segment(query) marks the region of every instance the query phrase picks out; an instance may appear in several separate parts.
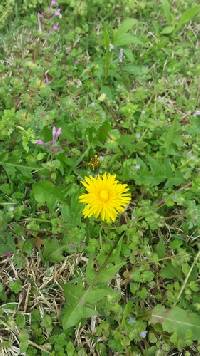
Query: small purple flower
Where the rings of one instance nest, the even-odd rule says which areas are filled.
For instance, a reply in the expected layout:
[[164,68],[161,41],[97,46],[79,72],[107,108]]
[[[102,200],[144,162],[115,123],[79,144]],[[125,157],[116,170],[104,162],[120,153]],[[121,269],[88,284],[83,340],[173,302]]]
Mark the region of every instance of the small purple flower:
[[56,6],[57,4],[57,0],[51,0],[51,6]]
[[58,7],[54,13],[54,17],[61,17],[61,9],[59,8]]
[[53,28],[54,31],[58,31],[60,26],[59,25],[58,23],[55,23],[52,28]]
[[140,337],[143,338],[145,338],[147,334],[147,333],[146,329],[144,332],[143,330],[140,334]]
[[62,132],[61,128],[57,128],[54,126],[52,130],[52,135],[53,139],[52,142],[54,145],[61,134],[61,130]]
[[44,141],[40,139],[38,140],[37,141],[36,139],[35,144],[39,145],[43,145],[44,143]]

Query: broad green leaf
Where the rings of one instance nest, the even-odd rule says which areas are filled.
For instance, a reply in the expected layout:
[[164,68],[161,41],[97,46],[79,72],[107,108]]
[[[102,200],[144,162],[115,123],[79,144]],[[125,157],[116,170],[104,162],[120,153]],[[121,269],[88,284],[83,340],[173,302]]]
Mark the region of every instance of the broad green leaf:
[[148,68],[144,66],[140,65],[136,65],[128,64],[123,66],[123,71],[124,71],[139,78],[141,77],[145,77],[146,76],[148,72]]
[[86,290],[80,285],[74,285],[69,283],[64,286],[64,292],[66,301],[66,305],[63,311],[62,322],[64,329],[67,329],[76,325],[82,320],[98,314],[96,309],[96,305],[100,300],[108,295],[114,294],[113,293],[112,289],[108,288],[101,288],[89,286]]
[[64,285],[64,292],[65,298],[68,304],[69,305],[73,305],[74,301],[79,300],[84,293],[85,291],[84,286],[83,288],[82,284],[76,285],[69,282]]
[[161,277],[167,279],[175,279],[176,277],[176,280],[180,280],[182,277],[181,269],[178,266],[174,267],[171,262],[169,262],[161,269],[160,274]]
[[9,283],[9,286],[12,292],[15,292],[13,293],[18,294],[22,289],[22,284],[20,280],[18,279],[19,280],[14,280]]
[[167,26],[163,28],[161,32],[161,34],[166,35],[171,34],[174,30],[174,26]]
[[95,304],[105,297],[108,296],[110,296],[116,293],[112,290],[113,289],[107,287],[103,288],[93,287],[87,297],[87,303],[94,304]]
[[162,0],[161,4],[161,8],[164,15],[168,23],[171,23],[173,19],[171,11],[171,7],[169,1],[167,0]]
[[137,172],[133,172],[133,178],[135,179],[136,183],[140,185],[153,186],[158,185],[162,182],[163,182],[167,179],[174,177],[174,174],[172,170],[170,161],[166,159],[160,160],[162,159],[157,159],[149,157],[148,156],[148,161],[150,168],[150,170],[142,160],[138,160],[139,164],[141,164],[140,168]]
[[97,272],[94,269],[94,263],[93,259],[89,259],[87,264],[86,271],[86,276],[89,283],[94,281],[96,277]]
[[67,329],[76,325],[83,319],[86,319],[98,314],[96,310],[85,306],[84,307],[81,305],[77,305],[74,309],[68,310],[64,310],[63,314],[62,323],[64,329],[67,330]]
[[64,258],[63,253],[65,250],[66,246],[62,246],[64,245],[56,239],[52,239],[50,240],[45,240],[44,244],[43,255],[45,260],[51,262],[59,262],[63,260]]
[[124,20],[119,26],[117,30],[117,32],[125,33],[132,29],[136,24],[137,26],[138,20],[133,18],[132,18],[128,18]]
[[135,45],[141,45],[142,43],[142,42],[139,38],[134,35],[127,33],[116,33],[114,37],[113,44],[119,46],[124,46],[132,44]]
[[166,247],[164,241],[164,239],[160,239],[160,240],[155,247],[155,250],[158,256],[158,258],[163,258],[165,255],[166,251]]
[[151,323],[158,323],[162,324],[163,330],[172,333],[176,333],[179,338],[190,338],[193,340],[200,340],[200,316],[196,314],[186,310],[184,310],[178,307],[175,307],[171,309],[165,309],[165,307],[161,305],[158,305],[153,309],[151,319]]
[[163,134],[160,139],[162,145],[162,149],[164,148],[167,155],[173,155],[177,153],[177,147],[181,147],[183,144],[181,129],[180,124],[176,122],[175,122],[169,126],[163,133]]
[[33,194],[36,201],[40,204],[44,204],[46,203],[49,208],[53,208],[56,204],[56,202],[62,199],[62,195],[61,190],[52,183],[53,182],[47,181],[42,181],[35,184],[34,183],[33,190]]
[[137,25],[137,20],[135,19],[127,18],[129,19],[125,19],[119,26],[118,29],[114,31],[113,40],[113,44],[119,46],[123,46],[131,44],[141,44],[141,41],[138,39],[139,38],[128,33],[133,27],[136,23]]
[[196,15],[200,13],[200,6],[198,5],[194,5],[194,6],[188,9],[183,13],[178,22],[176,26],[176,31],[178,31],[186,24],[193,19]]
[[20,349],[22,353],[26,353],[29,343],[29,335],[27,330],[25,329],[21,330],[19,333],[19,337]]
[[116,274],[122,266],[123,264],[121,263],[119,264],[107,266],[101,271],[99,272],[97,276],[98,282],[100,282],[101,283],[110,281]]
[[92,316],[97,314],[96,310],[93,309],[87,306],[86,307],[87,297],[90,291],[90,287],[85,290],[82,285],[73,285],[69,283],[64,286],[64,291],[66,300],[66,304],[63,310],[62,317],[62,323],[63,327],[65,330],[78,324],[81,320]]

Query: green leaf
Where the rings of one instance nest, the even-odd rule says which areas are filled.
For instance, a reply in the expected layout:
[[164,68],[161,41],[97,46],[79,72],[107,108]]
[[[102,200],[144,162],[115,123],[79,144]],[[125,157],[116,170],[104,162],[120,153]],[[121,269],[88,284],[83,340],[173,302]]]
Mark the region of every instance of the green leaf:
[[161,7],[163,14],[165,17],[168,23],[171,23],[173,18],[172,16],[170,4],[168,0],[162,0],[161,5]]
[[125,33],[132,29],[136,24],[137,26],[138,20],[133,18],[128,18],[124,20],[123,20],[121,24],[119,26],[117,30],[117,32]]
[[28,331],[26,329],[22,329],[24,330],[20,331],[19,336],[20,347],[20,351],[23,353],[26,353],[29,343],[29,338]]
[[9,284],[9,286],[12,292],[15,292],[13,293],[18,294],[22,289],[22,284],[20,280],[15,280],[17,281],[11,281]]
[[160,240],[156,246],[155,245],[155,250],[158,256],[158,258],[163,258],[165,256],[166,250],[165,244],[163,239],[160,239]]
[[119,46],[123,46],[131,44],[139,44],[143,43],[137,38],[139,37],[129,34],[128,31],[130,31],[132,29],[135,24],[137,24],[137,20],[135,19],[127,18],[129,19],[125,19],[119,26],[118,29],[114,31],[113,42],[113,44]]
[[166,35],[171,34],[174,30],[174,26],[167,26],[163,28],[161,32],[161,34]]
[[4,289],[3,285],[0,281],[0,295],[3,293]]
[[85,290],[82,286],[78,285],[73,285],[69,283],[69,284],[65,285],[64,288],[65,295],[66,301],[66,305],[64,308],[62,315],[62,323],[63,327],[65,330],[76,325],[83,319],[88,318],[92,316],[97,314],[96,310],[93,309],[85,306],[87,298],[87,296],[90,290],[89,288]]
[[196,5],[188,9],[183,13],[178,22],[176,26],[176,31],[178,31],[186,24],[194,18],[200,11],[200,6],[198,5]]
[[141,185],[152,186],[158,185],[162,182],[163,182],[167,179],[171,178],[174,176],[171,165],[170,161],[167,159],[162,159],[164,160],[148,157],[148,164],[149,162],[150,170],[142,160],[138,160],[138,162],[141,166],[140,170],[134,173],[133,171],[134,178],[137,184]]
[[196,314],[186,310],[184,310],[178,307],[175,307],[171,309],[165,309],[165,307],[161,305],[158,305],[153,309],[151,319],[151,323],[158,323],[162,324],[163,330],[171,333],[175,332],[180,339],[185,339],[189,338],[193,340],[200,340],[200,316]]
[[124,264],[120,263],[119,264],[107,266],[99,272],[97,277],[98,281],[98,282],[103,283],[110,281],[116,274],[122,266]]
[[55,186],[52,182],[48,181],[42,181],[35,184],[34,183],[33,190],[33,194],[36,201],[40,204],[44,204],[46,203],[49,208],[52,209],[56,204],[59,200],[62,200],[62,194],[60,189]]
[[[0,237],[0,255],[7,254],[7,253],[11,253],[15,252],[16,248],[14,240],[12,235],[4,232],[0,231],[1,232]],[[1,218],[0,221],[1,223]]]
[[144,66],[140,65],[136,65],[128,64],[123,66],[123,71],[127,72],[129,74],[134,75],[134,76],[139,78],[141,77],[145,77],[148,73],[148,68]]
[[107,287],[103,288],[94,287],[90,292],[87,297],[87,303],[95,304],[105,297],[109,295],[109,296],[115,294],[115,293],[112,289]]
[[163,133],[163,134],[160,139],[163,148],[164,148],[167,155],[172,155],[177,153],[177,147],[181,147],[183,143],[182,141],[181,128],[179,124],[180,123],[175,122],[169,126]]
[[141,45],[142,43],[142,41],[137,37],[131,34],[127,33],[116,33],[114,37],[113,44],[119,46],[124,46],[132,44],[137,45]]
[[74,285],[71,283],[67,283],[64,287],[64,293],[66,301],[66,304],[63,311],[62,318],[62,325],[65,330],[78,324],[82,320],[98,314],[97,307],[98,302],[107,296],[110,297],[117,293],[110,288],[106,287],[96,287],[92,285],[85,289],[81,284]]
[[47,240],[44,242],[44,246],[43,255],[45,260],[51,262],[59,262],[63,260],[64,258],[63,253],[65,250],[66,246],[62,246],[64,245],[59,241],[57,239],[53,239],[51,240]]
[[161,269],[160,274],[161,277],[167,279],[175,279],[180,280],[182,276],[181,270],[178,266],[174,267],[171,262],[169,262]]

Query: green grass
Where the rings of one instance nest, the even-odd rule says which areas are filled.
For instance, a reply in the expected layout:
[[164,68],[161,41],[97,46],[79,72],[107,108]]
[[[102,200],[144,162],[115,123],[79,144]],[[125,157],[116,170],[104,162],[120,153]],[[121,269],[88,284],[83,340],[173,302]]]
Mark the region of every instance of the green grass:
[[[200,351],[199,283],[200,187],[199,169],[200,149],[199,143],[200,127],[200,91],[199,84],[200,66],[199,33],[200,7],[197,0],[162,1],[152,0],[62,0],[58,1],[62,17],[53,16],[56,6],[50,7],[47,1],[4,1],[0,7],[0,146],[0,169],[0,351],[0,355],[40,355],[44,356],[123,355],[198,355]],[[114,173],[120,181],[128,184],[132,195],[131,204],[115,223],[109,225],[92,218],[84,219],[78,197],[82,191],[81,180],[88,175],[97,175],[106,172]],[[63,129],[55,145],[51,144],[53,126]],[[46,144],[36,145],[35,140],[42,140]]]

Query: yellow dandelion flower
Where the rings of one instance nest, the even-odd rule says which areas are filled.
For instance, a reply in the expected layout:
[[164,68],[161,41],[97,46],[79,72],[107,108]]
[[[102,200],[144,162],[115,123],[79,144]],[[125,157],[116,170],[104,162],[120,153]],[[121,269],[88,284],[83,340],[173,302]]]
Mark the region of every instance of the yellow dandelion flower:
[[107,173],[94,177],[90,176],[85,178],[85,179],[82,183],[86,189],[87,193],[80,195],[79,199],[81,203],[87,204],[83,210],[84,217],[92,217],[90,216],[98,217],[100,216],[102,220],[108,222],[115,221],[118,214],[124,212],[125,208],[129,203],[131,199],[129,191],[127,184],[122,184],[116,179],[116,175]]

